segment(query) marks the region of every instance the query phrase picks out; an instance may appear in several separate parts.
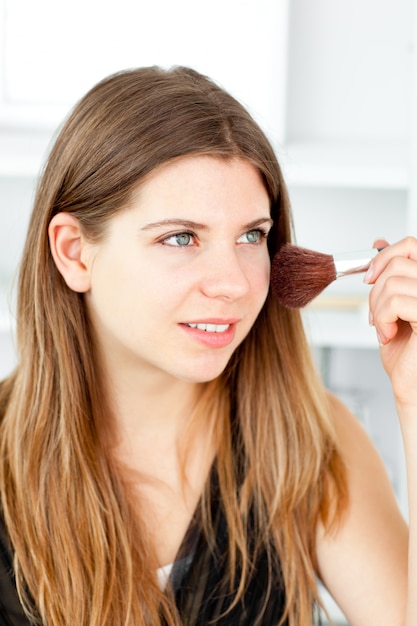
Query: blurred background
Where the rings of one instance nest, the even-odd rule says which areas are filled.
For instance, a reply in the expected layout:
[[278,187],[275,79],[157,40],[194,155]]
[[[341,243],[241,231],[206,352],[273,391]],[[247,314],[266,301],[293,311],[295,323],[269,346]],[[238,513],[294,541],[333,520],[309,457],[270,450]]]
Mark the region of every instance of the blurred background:
[[[14,337],[14,283],[38,175],[59,126],[75,102],[98,80],[119,69],[147,65],[188,65],[214,78],[246,105],[272,140],[288,182],[294,212],[296,241],[301,245],[328,253],[367,248],[380,236],[392,242],[408,234],[417,235],[417,65],[415,55],[417,31],[417,0],[211,0],[210,4],[188,0],[116,1],[100,0],[0,0],[0,378],[10,372],[15,362]],[[333,284],[304,312],[307,331],[327,385],[351,407],[371,434],[385,462],[403,512],[407,515],[402,447],[390,387],[379,362],[376,338],[367,321],[367,288],[357,276]],[[329,603],[334,618],[345,624],[338,608]]]

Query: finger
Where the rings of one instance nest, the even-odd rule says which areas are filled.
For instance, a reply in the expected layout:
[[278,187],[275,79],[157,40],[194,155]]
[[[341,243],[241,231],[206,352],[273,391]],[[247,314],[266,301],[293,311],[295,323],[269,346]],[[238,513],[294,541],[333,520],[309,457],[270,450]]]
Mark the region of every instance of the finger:
[[396,256],[387,262],[387,264],[374,283],[374,285],[370,293],[370,300],[376,299],[389,282],[390,293],[395,293],[395,289],[401,289],[400,293],[405,293],[409,292],[412,296],[415,292],[417,281],[417,260]]
[[[394,244],[386,246],[372,261],[365,276],[364,281],[370,284],[375,282],[391,260],[397,257],[407,258],[412,260],[417,261],[417,239],[412,237],[408,237]],[[384,242],[384,240],[376,240],[379,242]]]
[[[384,313],[384,315],[378,316],[374,324],[376,332],[380,345],[386,345],[392,341],[397,335],[399,328],[399,324],[405,322],[404,318],[411,316],[414,307],[415,310],[415,302],[410,298],[404,297],[402,303],[401,307],[395,306],[391,310],[387,309]],[[417,321],[413,323],[407,322],[407,323],[415,328],[417,324]]]
[[384,345],[393,339],[397,333],[399,320],[409,323],[413,329],[417,329],[417,281],[414,279],[393,277],[387,281],[379,297],[373,299],[371,306],[371,310],[372,322],[376,329],[380,343]]
[[397,295],[401,295],[413,297],[417,299],[417,262],[403,257],[396,257],[389,262],[385,269],[376,280],[370,292],[369,297],[370,319],[376,318],[377,304],[385,298],[391,298]]
[[373,244],[373,248],[381,249],[386,247],[390,244],[384,239],[376,239]]

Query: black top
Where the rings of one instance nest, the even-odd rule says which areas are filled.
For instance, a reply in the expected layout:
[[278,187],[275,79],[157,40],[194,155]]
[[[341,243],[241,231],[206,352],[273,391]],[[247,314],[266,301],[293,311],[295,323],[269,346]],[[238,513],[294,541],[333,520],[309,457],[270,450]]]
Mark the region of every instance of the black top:
[[0,626],[31,626],[24,613],[18,597],[16,589],[12,563],[12,553],[2,517],[0,517]]
[[[226,520],[214,481],[211,504],[215,530],[215,540],[209,545],[199,522],[199,506],[187,532],[170,575],[170,583],[174,590],[181,621],[184,626],[204,626],[211,624],[218,626],[276,626],[283,613],[285,598],[278,563],[269,562],[266,551],[260,551],[256,561],[256,566],[251,573],[242,600],[231,609],[237,585],[232,590],[227,578],[228,560],[228,536]],[[3,521],[0,517],[0,626],[32,626],[23,611],[17,594],[12,567],[12,553]],[[252,519],[249,531],[253,530],[254,520]]]
[[[235,586],[231,588],[228,576],[228,532],[226,520],[216,481],[212,475],[211,490],[211,512],[215,533],[215,542],[210,546],[199,522],[200,510],[199,506],[188,530],[171,574],[171,582],[175,592],[177,606],[184,626],[205,626],[209,624],[222,626],[276,626],[283,614],[285,602],[285,594],[278,560],[270,561],[265,549],[259,552],[255,567],[251,570],[242,599],[232,609],[239,581],[238,569]],[[249,518],[248,536],[250,543],[256,527],[253,514]]]

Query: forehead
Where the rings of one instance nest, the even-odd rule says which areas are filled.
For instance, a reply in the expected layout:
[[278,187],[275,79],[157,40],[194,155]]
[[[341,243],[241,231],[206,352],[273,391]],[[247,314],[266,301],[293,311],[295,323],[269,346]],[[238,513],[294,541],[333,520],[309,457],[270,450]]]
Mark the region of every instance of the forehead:
[[255,211],[269,214],[269,197],[262,176],[256,167],[248,161],[240,158],[227,159],[212,156],[198,155],[183,157],[163,165],[154,170],[136,190],[133,195],[131,205],[141,206],[143,211],[155,208],[162,210],[176,209],[179,211],[187,209],[194,209],[200,211],[206,209],[211,211],[229,209],[240,207],[241,211]]

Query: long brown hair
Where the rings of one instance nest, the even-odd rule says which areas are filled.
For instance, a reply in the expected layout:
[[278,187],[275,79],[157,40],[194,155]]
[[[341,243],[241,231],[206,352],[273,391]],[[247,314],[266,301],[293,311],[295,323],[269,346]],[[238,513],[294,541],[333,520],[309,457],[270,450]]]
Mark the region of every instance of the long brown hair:
[[[150,172],[163,163],[191,154],[207,154],[226,159],[240,157],[257,166],[270,198],[274,225],[268,243],[271,258],[282,243],[291,239],[291,217],[287,193],[278,162],[268,140],[244,107],[209,79],[188,68],[145,68],[118,73],[100,82],[79,102],[59,133],[39,183],[20,270],[17,313],[18,367],[0,389],[0,487],[2,507],[14,552],[17,587],[27,612],[35,620],[51,625],[110,626],[179,623],[173,600],[159,589],[153,570],[156,559],[142,523],[133,513],[123,482],[102,441],[99,424],[108,411],[82,294],[68,290],[51,257],[46,230],[54,214],[65,210],[76,216],[86,237],[98,241],[104,235],[107,221],[128,203],[132,193]],[[230,537],[231,578],[239,561],[241,575],[239,593],[243,592],[251,560],[243,521],[252,505],[257,511],[260,538],[279,556],[286,593],[286,616],[291,626],[311,624],[316,588],[315,528],[321,519],[328,528],[341,517],[346,494],[343,464],[335,441],[324,393],[315,372],[298,311],[285,311],[270,293],[259,318],[219,379],[210,383],[205,399],[215,417],[219,436],[218,462],[220,490],[224,497]],[[237,424],[246,467],[243,483],[238,479],[232,443],[233,424]]]

